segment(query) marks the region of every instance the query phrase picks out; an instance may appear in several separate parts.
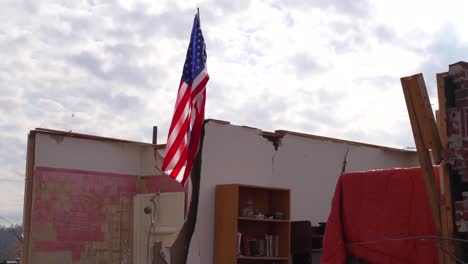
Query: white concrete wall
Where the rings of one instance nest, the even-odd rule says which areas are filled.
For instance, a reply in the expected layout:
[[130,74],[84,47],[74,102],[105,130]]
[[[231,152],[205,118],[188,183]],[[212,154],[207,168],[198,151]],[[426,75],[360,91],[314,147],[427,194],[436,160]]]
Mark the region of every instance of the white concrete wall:
[[187,264],[208,264],[213,262],[215,199],[215,186],[219,184],[232,183],[243,183],[257,185],[271,185],[272,181],[272,157],[275,151],[272,145],[265,139],[259,136],[260,130],[208,122],[205,126],[205,135],[202,153],[202,170],[197,221],[194,236],[192,237]]
[[315,223],[325,221],[328,216],[336,182],[340,174],[345,153],[349,149],[347,160],[347,171],[378,169],[396,167],[412,167],[418,165],[416,153],[387,150],[365,146],[341,143],[288,134],[283,137],[280,147],[275,151],[273,144],[263,137],[260,130],[219,123],[210,120],[205,126],[205,136],[202,157],[202,169],[200,193],[197,222],[194,235],[191,242],[188,261],[189,264],[208,264],[213,263],[214,250],[214,228],[215,188],[217,184],[237,183],[283,187],[291,188],[292,204],[292,220],[309,220]]
[[309,220],[314,224],[321,222],[326,222],[329,212],[337,180],[341,172],[345,155],[347,151],[346,172],[399,167],[411,167],[418,166],[416,153],[385,150],[364,146],[359,146],[309,138],[293,135],[285,135],[275,157],[275,166],[273,176],[273,186],[291,188],[291,200],[292,220]]

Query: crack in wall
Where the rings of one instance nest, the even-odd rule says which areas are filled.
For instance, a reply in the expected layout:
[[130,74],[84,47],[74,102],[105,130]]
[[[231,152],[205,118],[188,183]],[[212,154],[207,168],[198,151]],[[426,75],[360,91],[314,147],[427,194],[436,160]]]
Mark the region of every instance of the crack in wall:
[[275,149],[275,151],[272,156],[272,176],[276,175],[274,174],[275,170],[275,158],[277,153],[277,149]]
[[272,165],[271,176],[274,176],[275,174],[275,158],[279,148],[282,144],[282,138],[283,138],[285,134],[281,133],[276,133],[278,132],[272,133],[266,132],[262,132],[261,134],[263,138],[267,139],[270,143],[271,142],[275,150],[273,153],[272,158]]
[[282,143],[281,141],[284,136],[284,134],[274,133],[268,133],[265,132],[261,133],[262,137],[266,139],[274,145],[275,151],[277,151],[279,147]]
[[347,157],[349,153],[349,146],[347,146],[347,149],[343,159],[342,169],[341,170],[341,174],[339,175],[343,175],[345,173],[347,164]]

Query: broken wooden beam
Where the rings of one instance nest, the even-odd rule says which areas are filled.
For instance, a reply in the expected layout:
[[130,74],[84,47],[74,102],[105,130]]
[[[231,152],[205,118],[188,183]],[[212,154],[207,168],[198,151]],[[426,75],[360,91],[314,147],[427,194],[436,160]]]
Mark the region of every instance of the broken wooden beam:
[[440,162],[441,158],[441,143],[434,117],[430,104],[422,74],[415,75],[401,78],[401,82],[403,90],[417,150],[420,164],[424,179],[427,194],[437,234],[441,235],[440,201],[438,188],[436,183],[430,151],[432,149],[432,156],[436,162]]

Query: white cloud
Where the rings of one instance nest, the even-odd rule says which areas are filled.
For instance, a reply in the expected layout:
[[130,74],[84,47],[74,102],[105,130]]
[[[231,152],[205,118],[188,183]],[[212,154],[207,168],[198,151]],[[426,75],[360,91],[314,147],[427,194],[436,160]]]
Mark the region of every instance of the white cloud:
[[[207,117],[226,120],[267,130],[284,129],[400,147],[414,145],[400,85],[399,77],[424,72],[430,95],[434,96],[435,73],[447,70],[447,65],[462,59],[468,50],[468,28],[464,27],[464,12],[467,4],[462,1],[437,2],[417,1],[376,1],[275,0],[253,1],[203,0],[197,2],[201,12],[202,26],[207,44],[208,64],[211,79],[208,86]],[[111,0],[63,1],[25,1],[2,2],[0,18],[0,49],[2,53],[0,68],[0,177],[21,180],[24,176],[26,138],[28,131],[36,127],[43,127],[137,140],[150,141],[152,125],[159,125],[160,141],[164,141],[173,110],[175,98],[196,6],[187,6],[186,1],[117,1]],[[0,189],[0,213],[20,220],[23,182],[10,182]]]

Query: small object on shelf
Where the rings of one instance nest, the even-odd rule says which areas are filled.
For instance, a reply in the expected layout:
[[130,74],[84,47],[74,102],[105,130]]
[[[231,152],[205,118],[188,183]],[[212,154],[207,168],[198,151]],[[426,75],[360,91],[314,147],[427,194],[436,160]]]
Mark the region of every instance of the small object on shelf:
[[260,213],[256,215],[255,214],[255,218],[260,219],[265,219],[265,215],[264,215]]
[[254,204],[255,203],[251,200],[248,200],[245,207],[242,209],[241,214],[242,217],[251,217],[255,215]]
[[283,219],[284,216],[282,212],[275,212],[274,215],[274,219],[279,219],[277,220]]

